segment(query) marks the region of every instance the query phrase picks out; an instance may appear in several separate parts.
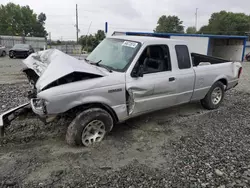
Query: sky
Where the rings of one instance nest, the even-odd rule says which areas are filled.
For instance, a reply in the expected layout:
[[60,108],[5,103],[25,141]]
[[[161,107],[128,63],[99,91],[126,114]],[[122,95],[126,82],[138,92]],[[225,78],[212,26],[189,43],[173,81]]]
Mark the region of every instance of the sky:
[[208,23],[208,20],[213,12],[218,12],[222,10],[237,12],[243,12],[250,15],[250,0],[187,0],[183,1],[169,0],[41,0],[0,0],[0,4],[6,4],[10,2],[22,5],[28,5],[38,14],[43,11],[47,17],[45,28],[46,27],[47,32],[51,32],[51,38],[54,40],[76,40],[76,30],[75,25],[76,21],[75,14],[76,4],[78,4],[79,27],[80,31],[79,35],[93,34],[99,29],[105,30],[105,22],[108,22],[109,27],[108,31],[108,35],[111,35],[115,31],[137,31],[152,32],[156,27],[158,18],[162,15],[177,15],[183,22],[184,27],[195,26],[195,12],[198,7],[198,28]]

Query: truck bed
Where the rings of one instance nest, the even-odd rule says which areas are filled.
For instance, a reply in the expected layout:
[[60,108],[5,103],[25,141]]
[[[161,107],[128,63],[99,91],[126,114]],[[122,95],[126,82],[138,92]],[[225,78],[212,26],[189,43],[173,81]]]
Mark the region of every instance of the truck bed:
[[230,62],[229,60],[222,59],[217,57],[209,56],[201,54],[195,53],[191,53],[192,60],[193,66],[197,66],[202,62],[209,62],[211,64],[216,64]]

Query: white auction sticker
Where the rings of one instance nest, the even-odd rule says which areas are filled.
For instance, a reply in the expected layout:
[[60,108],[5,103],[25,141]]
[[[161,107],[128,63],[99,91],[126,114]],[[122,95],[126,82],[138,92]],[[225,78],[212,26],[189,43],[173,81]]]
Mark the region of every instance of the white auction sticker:
[[122,45],[123,46],[132,47],[130,48],[135,48],[138,44],[139,43],[128,41],[124,41]]

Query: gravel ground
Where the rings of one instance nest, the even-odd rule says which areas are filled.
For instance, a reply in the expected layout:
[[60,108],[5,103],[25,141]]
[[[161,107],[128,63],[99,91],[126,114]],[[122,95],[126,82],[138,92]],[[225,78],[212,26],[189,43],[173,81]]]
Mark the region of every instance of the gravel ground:
[[[65,144],[64,137],[68,121],[62,120],[55,124],[44,125],[30,113],[27,118],[17,118],[6,131],[7,136],[0,139],[0,187],[124,187],[221,187],[250,187],[250,143],[249,139],[250,133],[250,104],[249,76],[250,71],[249,64],[245,64],[243,76],[241,82],[237,88],[227,92],[224,103],[218,110],[211,111],[203,110],[199,103],[190,104],[164,110],[133,119],[124,124],[116,125],[113,130],[103,142],[91,148],[70,147]],[[0,105],[1,112],[26,101],[24,90],[30,88],[26,83],[13,85],[9,84],[1,85]]]

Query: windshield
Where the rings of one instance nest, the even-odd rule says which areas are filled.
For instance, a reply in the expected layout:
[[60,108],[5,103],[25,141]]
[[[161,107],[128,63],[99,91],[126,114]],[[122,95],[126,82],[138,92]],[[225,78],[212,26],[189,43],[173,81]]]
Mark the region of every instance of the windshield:
[[100,67],[101,65],[108,67],[112,70],[123,72],[125,71],[133,59],[140,47],[140,43],[132,41],[120,40],[122,39],[116,39],[106,38],[93,50],[87,58],[88,61],[95,62],[99,62]]
[[29,48],[29,45],[27,44],[16,44],[15,43],[14,48]]

